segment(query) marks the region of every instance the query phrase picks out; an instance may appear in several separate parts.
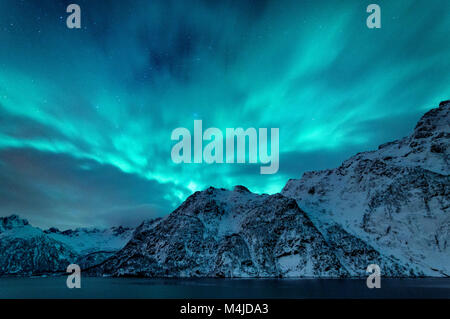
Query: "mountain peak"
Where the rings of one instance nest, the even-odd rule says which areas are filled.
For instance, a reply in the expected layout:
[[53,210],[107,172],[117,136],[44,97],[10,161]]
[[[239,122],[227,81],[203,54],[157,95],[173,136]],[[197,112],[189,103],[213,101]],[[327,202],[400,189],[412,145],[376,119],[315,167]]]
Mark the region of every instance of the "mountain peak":
[[424,114],[417,124],[414,130],[412,137],[415,139],[422,139],[430,137],[446,132],[448,134],[449,130],[449,126],[450,100],[448,100],[440,103],[438,108],[431,109],[431,110]]
[[449,104],[450,104],[450,100],[447,100],[440,102],[439,107]]
[[234,185],[233,191],[243,193],[250,193],[250,191],[244,186],[240,185],[236,185],[235,187]]
[[6,217],[0,217],[0,232],[5,230],[9,230],[14,228],[21,227],[29,225],[29,224],[28,220],[20,218],[18,215],[14,214],[11,215]]

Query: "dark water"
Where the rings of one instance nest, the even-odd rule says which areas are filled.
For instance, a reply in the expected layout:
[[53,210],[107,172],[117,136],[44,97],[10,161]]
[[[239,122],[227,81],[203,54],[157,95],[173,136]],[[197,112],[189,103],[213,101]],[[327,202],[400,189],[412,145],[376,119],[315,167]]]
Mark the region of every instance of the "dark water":
[[113,278],[82,278],[80,289],[68,289],[66,285],[66,277],[51,277],[47,278],[0,278],[0,298],[450,298],[450,278],[400,279],[382,279],[380,289],[368,289],[365,280],[347,279],[229,279],[147,279]]

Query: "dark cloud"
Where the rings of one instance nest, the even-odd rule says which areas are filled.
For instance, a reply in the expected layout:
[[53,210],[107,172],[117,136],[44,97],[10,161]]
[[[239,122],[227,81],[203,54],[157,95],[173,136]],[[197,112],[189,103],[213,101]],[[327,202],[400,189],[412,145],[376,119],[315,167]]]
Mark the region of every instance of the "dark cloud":
[[136,224],[144,219],[152,218],[166,214],[172,210],[172,203],[164,199],[165,195],[177,187],[171,184],[161,184],[154,181],[149,181],[132,174],[126,174],[109,165],[101,165],[93,161],[76,159],[66,155],[50,154],[28,149],[7,149],[0,151],[0,215],[7,215],[15,213],[27,218],[38,225],[49,226],[68,227],[72,225],[99,225]]
[[13,137],[20,139],[29,139],[50,138],[48,137],[57,138],[62,138],[63,136],[58,130],[54,129],[27,117],[16,115],[11,114],[5,111],[0,103],[0,127],[2,128],[2,132],[7,135]]

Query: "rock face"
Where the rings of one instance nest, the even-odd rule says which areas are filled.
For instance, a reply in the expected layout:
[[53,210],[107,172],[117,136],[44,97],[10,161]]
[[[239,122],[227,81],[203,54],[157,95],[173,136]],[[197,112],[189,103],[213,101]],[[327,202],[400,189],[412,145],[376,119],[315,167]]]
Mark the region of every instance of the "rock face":
[[[232,191],[212,188],[193,194],[178,208],[164,219],[147,222],[138,227],[131,240],[122,250],[99,266],[88,270],[95,275],[167,277],[193,277],[197,276],[220,277],[344,277],[365,274],[366,266],[372,262],[385,262],[389,273],[396,276],[405,276],[410,274],[410,270],[390,258],[384,256],[357,239],[351,239],[343,244],[334,243],[330,235],[330,242],[321,234],[308,217],[298,206],[295,201],[280,194],[270,196],[253,194],[243,187],[239,186]],[[344,258],[336,255],[335,248],[341,249],[343,255],[350,254]],[[360,262],[357,258],[362,258],[364,262]],[[351,254],[358,254],[356,259]]]
[[388,256],[384,255],[366,242],[344,230],[344,229],[336,224],[325,229],[324,236],[341,263],[347,270],[351,277],[367,277],[366,269],[368,265],[373,264],[379,265],[382,271],[383,277],[414,277],[423,275],[422,271],[413,265],[404,264],[397,258],[392,255]]
[[54,228],[44,231],[29,224],[27,220],[19,218],[16,214],[8,217],[0,218],[0,275],[34,275],[49,274],[57,272],[64,272],[69,264],[76,263],[83,267],[88,267],[100,263],[124,246],[131,236],[133,229],[125,228],[114,228],[101,230],[97,229],[87,229],[83,228],[61,232]]
[[420,120],[411,135],[400,140],[382,145],[376,151],[360,153],[345,161],[336,169],[305,173],[300,180],[290,180],[284,188],[282,194],[296,200],[323,233],[333,232],[336,225],[353,235],[365,241],[380,251],[397,256],[404,264],[414,265],[428,276],[450,275],[450,180],[449,175],[450,101],[440,103],[439,107],[428,112]]

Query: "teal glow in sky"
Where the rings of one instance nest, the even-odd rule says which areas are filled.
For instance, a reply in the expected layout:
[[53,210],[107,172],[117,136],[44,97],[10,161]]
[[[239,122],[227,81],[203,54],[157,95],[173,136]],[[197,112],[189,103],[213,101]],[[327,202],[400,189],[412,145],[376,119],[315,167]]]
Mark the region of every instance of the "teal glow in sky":
[[[357,1],[166,1],[76,1],[82,10],[82,28],[78,30],[66,28],[66,6],[75,1],[33,0],[3,0],[0,4],[0,215],[20,214],[36,224],[67,226],[127,223],[134,224],[144,219],[167,214],[191,193],[211,186],[228,188],[238,184],[246,185],[252,192],[279,192],[289,178],[299,178],[304,171],[334,167],[356,152],[373,149],[379,144],[407,135],[423,112],[450,97],[450,1],[377,1],[381,8],[382,28],[377,30],[366,28],[366,6],[373,2]],[[204,127],[233,128],[280,127],[280,171],[275,175],[259,175],[259,165],[194,164],[182,165],[172,163],[170,152],[174,143],[170,138],[172,130],[178,127],[193,129],[193,119],[202,119]]]

